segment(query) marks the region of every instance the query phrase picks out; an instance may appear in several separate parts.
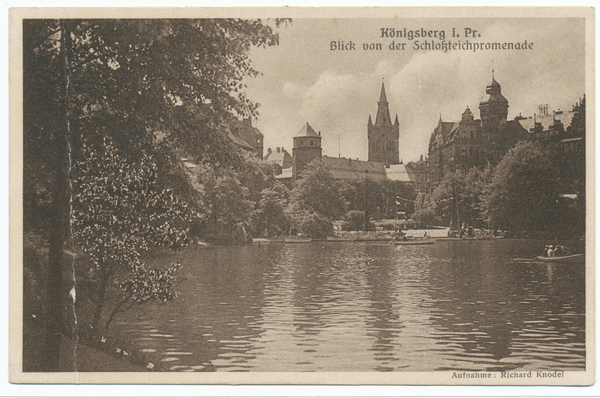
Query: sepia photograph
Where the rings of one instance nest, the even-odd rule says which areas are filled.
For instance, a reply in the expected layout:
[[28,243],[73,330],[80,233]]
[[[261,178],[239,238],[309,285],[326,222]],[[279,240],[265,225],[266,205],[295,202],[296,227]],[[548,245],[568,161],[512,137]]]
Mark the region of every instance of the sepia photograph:
[[594,157],[594,11],[590,8],[289,8],[92,9],[16,8],[10,10],[10,151],[11,155],[10,382],[17,383],[338,384],[447,385],[589,385],[595,382]]

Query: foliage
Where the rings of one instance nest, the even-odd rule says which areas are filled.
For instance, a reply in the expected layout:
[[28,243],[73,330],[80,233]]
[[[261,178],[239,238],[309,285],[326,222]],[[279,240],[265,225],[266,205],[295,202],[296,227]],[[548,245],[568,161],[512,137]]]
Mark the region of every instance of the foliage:
[[216,169],[207,165],[201,164],[189,171],[192,187],[196,190],[198,199],[207,218],[197,230],[198,233],[208,240],[221,243],[245,242],[251,238],[248,231],[253,216],[255,203],[248,199],[250,189],[243,187],[238,178],[239,173],[232,169]]
[[568,138],[585,137],[586,125],[586,100],[584,95],[582,100],[577,104],[573,107],[574,115],[569,126],[567,128],[566,132]]
[[439,225],[439,220],[436,216],[435,212],[429,208],[422,208],[412,213],[411,219],[414,220],[416,228],[420,228],[431,227]]
[[392,219],[396,217],[395,211],[408,213],[412,213],[414,206],[413,202],[417,195],[413,184],[400,181],[384,180],[377,180],[369,178],[362,178],[360,179],[348,180],[341,182],[341,192],[348,204],[348,210],[369,211],[369,215],[375,218],[385,218]]
[[296,231],[307,237],[320,239],[324,239],[328,236],[333,234],[333,225],[330,219],[315,212],[311,213],[306,210],[302,210],[293,214],[293,223]]
[[[346,231],[353,231],[364,230],[365,226],[365,211],[351,210],[343,217],[345,221],[342,225],[342,229]],[[370,221],[367,226],[367,230],[375,230],[374,226]]]
[[280,235],[289,228],[289,222],[285,214],[285,209],[287,202],[285,195],[287,190],[284,186],[279,184],[273,188],[265,188],[261,193],[262,196],[257,206],[254,224],[257,232],[262,233],[269,237]]
[[243,166],[237,173],[240,184],[248,189],[248,199],[256,203],[257,203],[261,200],[263,190],[274,187],[278,184],[275,178],[275,170],[273,165],[263,161],[259,160],[255,157],[247,157]]
[[38,229],[48,237],[49,245],[47,290],[52,293],[48,298],[49,306],[43,317],[46,323],[45,370],[56,371],[58,362],[58,335],[63,325],[59,325],[63,290],[61,257],[71,215],[67,214],[72,162],[77,163],[87,159],[82,144],[101,146],[105,137],[111,137],[111,144],[129,156],[128,161],[140,163],[146,155],[153,155],[157,166],[157,178],[161,186],[172,188],[183,195],[190,192],[176,155],[178,149],[183,149],[196,159],[217,166],[241,167],[242,157],[225,132],[224,126],[234,117],[256,115],[257,105],[244,95],[244,79],[258,74],[249,59],[251,46],[265,47],[277,44],[278,36],[270,25],[258,20],[213,19],[151,20],[116,19],[74,20],[37,20],[23,21],[23,76],[24,220],[26,229]]
[[[459,228],[463,222],[472,226],[483,226],[485,207],[485,201],[492,176],[492,169],[488,166],[484,168],[473,167],[465,174],[459,171],[447,174],[440,182],[434,191],[431,198],[434,204],[432,207],[444,223],[451,223],[454,227]],[[423,196],[423,201],[419,208],[423,209],[428,208],[425,205],[427,198]]]
[[119,152],[109,139],[105,138],[102,145],[83,145],[84,159],[75,165],[75,193],[73,202],[72,223],[74,242],[78,251],[84,254],[84,259],[77,264],[80,278],[79,282],[84,298],[92,302],[93,314],[90,323],[95,330],[105,333],[115,313],[128,309],[134,304],[152,299],[164,301],[174,297],[172,287],[178,264],[168,266],[164,270],[148,269],[140,261],[140,256],[155,246],[177,249],[187,243],[187,224],[200,216],[185,203],[177,199],[172,191],[157,187],[156,164],[152,157],[143,153],[138,155],[139,161],[131,162]]
[[414,201],[414,209],[415,211],[423,209],[427,209],[429,208],[433,209],[435,205],[430,194],[428,194],[420,192],[417,196]]
[[301,210],[305,210],[311,213],[318,213],[322,216],[331,220],[338,219],[346,212],[346,203],[340,191],[339,183],[335,180],[324,162],[320,159],[316,159],[307,165],[302,174],[302,178],[298,180],[291,193],[291,205],[294,209]]
[[514,232],[531,231],[549,231],[556,230],[565,216],[564,200],[559,196],[559,186],[548,154],[537,143],[525,142],[518,144],[505,155],[495,170],[486,203],[491,224]]
[[463,199],[465,192],[465,186],[464,175],[459,171],[453,173],[449,173],[445,175],[433,192],[432,199],[435,204],[435,212],[441,219],[444,223],[449,224],[454,228],[459,227],[460,221],[464,219],[465,209],[465,203]]
[[463,210],[463,218],[469,225],[479,227],[484,227],[486,208],[486,199],[489,193],[489,189],[493,175],[493,168],[489,165],[484,168],[472,167],[466,174],[464,180],[464,190],[461,199],[464,203]]

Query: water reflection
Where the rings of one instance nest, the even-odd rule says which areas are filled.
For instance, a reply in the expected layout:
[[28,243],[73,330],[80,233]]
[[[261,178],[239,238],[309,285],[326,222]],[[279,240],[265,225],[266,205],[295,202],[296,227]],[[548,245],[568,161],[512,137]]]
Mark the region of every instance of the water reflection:
[[534,257],[540,244],[533,241],[448,241],[429,246],[393,246],[382,244],[313,242],[309,244],[226,247],[164,254],[151,259],[160,263],[179,259],[186,265],[180,273],[180,297],[168,304],[150,304],[121,315],[115,322],[114,330],[132,339],[137,347],[159,358],[158,370],[191,371],[395,371],[548,369],[583,370],[585,365],[585,270],[583,265],[546,264],[513,260]]

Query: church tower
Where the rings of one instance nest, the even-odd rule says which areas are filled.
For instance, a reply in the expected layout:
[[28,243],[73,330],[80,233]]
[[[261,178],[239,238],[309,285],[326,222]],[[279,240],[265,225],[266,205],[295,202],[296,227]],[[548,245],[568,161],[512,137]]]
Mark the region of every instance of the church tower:
[[397,113],[394,124],[392,124],[390,116],[389,108],[386,96],[384,83],[382,83],[380,98],[378,102],[378,107],[375,124],[372,123],[371,115],[369,115],[368,126],[368,160],[390,164],[399,164],[399,123]]
[[313,128],[308,123],[307,122],[293,139],[293,160],[292,169],[293,183],[297,180],[308,163],[315,159],[319,159],[322,157],[321,138],[320,132],[317,134]]
[[488,98],[486,100],[482,100],[479,105],[482,128],[482,133],[485,135],[493,134],[499,131],[507,122],[508,105],[508,101],[501,93],[501,86],[493,77],[491,85],[486,87],[486,94],[488,94]]

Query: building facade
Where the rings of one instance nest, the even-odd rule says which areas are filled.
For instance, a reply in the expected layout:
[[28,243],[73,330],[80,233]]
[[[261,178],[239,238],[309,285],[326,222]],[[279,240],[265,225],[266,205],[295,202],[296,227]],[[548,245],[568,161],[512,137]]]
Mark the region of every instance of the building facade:
[[446,174],[458,171],[464,172],[473,167],[482,167],[488,164],[496,165],[507,151],[519,141],[528,138],[529,134],[517,118],[513,120],[507,120],[509,104],[507,99],[502,94],[500,85],[493,77],[491,84],[485,88],[487,97],[479,103],[480,119],[476,119],[468,106],[462,114],[460,120],[455,122],[444,122],[440,116],[438,124],[430,136],[428,155],[427,180],[428,189],[431,193]]
[[264,136],[259,130],[252,125],[252,118],[248,117],[241,120],[237,120],[233,122],[230,128],[230,138],[239,146],[247,150],[256,154],[261,160],[263,157],[263,142]]
[[399,164],[399,121],[396,113],[395,121],[392,125],[385,89],[384,83],[382,83],[380,98],[378,102],[378,107],[375,124],[373,124],[370,114],[367,126],[368,138],[368,161],[380,162],[386,164]]

